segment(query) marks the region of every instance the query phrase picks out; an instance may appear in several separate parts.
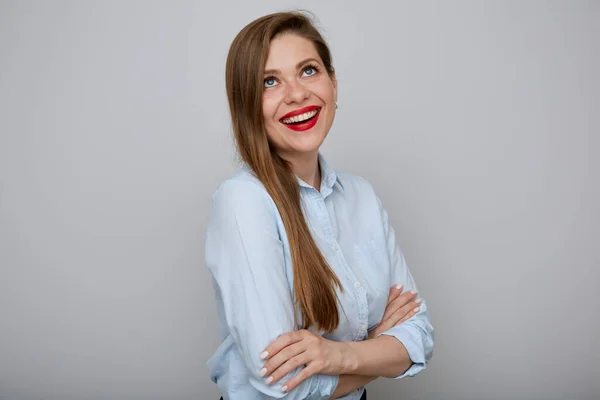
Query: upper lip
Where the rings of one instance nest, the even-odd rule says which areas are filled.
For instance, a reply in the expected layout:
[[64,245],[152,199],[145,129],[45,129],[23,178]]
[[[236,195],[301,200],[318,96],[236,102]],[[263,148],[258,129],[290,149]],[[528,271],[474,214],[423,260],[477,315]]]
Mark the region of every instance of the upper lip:
[[319,106],[311,105],[312,106],[307,106],[290,112],[284,115],[281,119],[285,119],[294,117],[295,116],[303,114],[320,108]]

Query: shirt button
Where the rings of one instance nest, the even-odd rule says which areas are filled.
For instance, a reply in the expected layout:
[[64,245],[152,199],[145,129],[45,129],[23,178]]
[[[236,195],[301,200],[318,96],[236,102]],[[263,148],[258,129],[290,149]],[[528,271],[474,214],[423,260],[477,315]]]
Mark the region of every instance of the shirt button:
[[358,288],[361,286],[360,282],[356,281],[354,284],[355,287]]

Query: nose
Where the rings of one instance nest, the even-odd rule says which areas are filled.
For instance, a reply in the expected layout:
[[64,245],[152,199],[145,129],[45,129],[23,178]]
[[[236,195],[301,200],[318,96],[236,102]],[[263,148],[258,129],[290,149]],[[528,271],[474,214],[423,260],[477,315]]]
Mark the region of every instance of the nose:
[[294,80],[288,83],[286,89],[287,91],[285,97],[285,103],[301,103],[308,98],[310,94],[306,87],[305,87],[300,83]]

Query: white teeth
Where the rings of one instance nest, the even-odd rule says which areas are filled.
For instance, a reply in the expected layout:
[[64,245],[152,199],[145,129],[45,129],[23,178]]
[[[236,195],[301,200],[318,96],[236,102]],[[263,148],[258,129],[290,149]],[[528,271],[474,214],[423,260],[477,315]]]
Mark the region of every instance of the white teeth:
[[315,110],[299,115],[289,118],[283,119],[282,122],[286,124],[295,123],[303,121],[311,118],[315,116],[319,110],[320,109],[315,109]]

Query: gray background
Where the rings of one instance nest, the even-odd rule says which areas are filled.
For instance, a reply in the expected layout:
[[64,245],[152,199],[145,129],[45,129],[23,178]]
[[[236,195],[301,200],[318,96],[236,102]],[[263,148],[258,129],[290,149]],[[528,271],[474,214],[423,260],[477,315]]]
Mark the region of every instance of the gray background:
[[600,1],[301,1],[262,0],[258,2],[126,1],[0,1],[0,399],[216,399],[219,394],[207,375],[206,361],[218,344],[213,291],[203,259],[204,234],[211,192],[235,169],[223,78],[226,53],[235,34],[250,20],[267,13],[300,6],[315,12],[331,45],[339,80],[339,112],[323,151],[334,168],[360,174],[372,182],[388,210],[402,248],[430,309],[437,336],[433,363],[419,377],[398,381],[380,379],[368,386],[371,399],[587,399],[600,397],[599,314],[600,162],[597,156],[600,143]]

